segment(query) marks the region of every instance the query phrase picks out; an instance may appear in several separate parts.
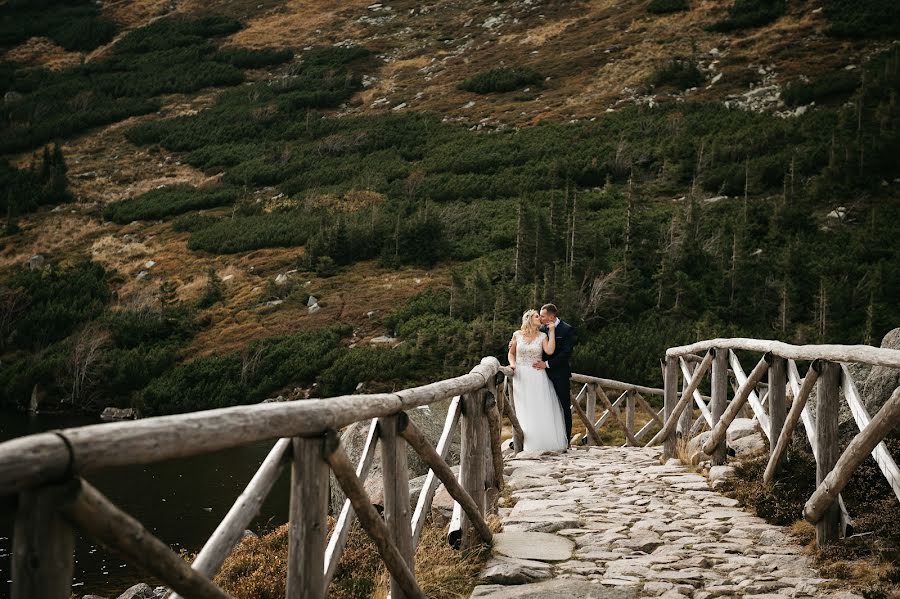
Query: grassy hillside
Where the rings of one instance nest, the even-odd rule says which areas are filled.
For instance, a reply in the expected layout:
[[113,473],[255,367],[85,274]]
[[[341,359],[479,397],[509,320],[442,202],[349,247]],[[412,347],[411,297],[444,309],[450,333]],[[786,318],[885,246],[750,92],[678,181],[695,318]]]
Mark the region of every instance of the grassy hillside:
[[[505,355],[506,341],[524,308],[553,300],[579,329],[578,371],[658,384],[658,359],[665,347],[708,336],[748,335],[802,342],[874,343],[898,322],[900,227],[896,161],[900,56],[894,3],[802,3],[741,0],[733,4],[666,2],[577,2],[563,5],[394,2],[369,9],[365,3],[323,3],[317,12],[289,3],[213,3],[200,12],[189,4],[167,15],[149,1],[99,10],[92,4],[63,3],[73,19],[57,20],[54,5],[3,5],[2,109],[5,234],[0,260],[3,305],[0,404],[22,407],[33,394],[86,409],[133,404],[152,414],[255,401],[279,392],[324,395],[397,387],[466,371],[481,355]],[[37,42],[60,48],[43,62],[32,51]],[[24,264],[34,253],[45,257],[46,265],[29,271]],[[386,344],[369,341],[384,334],[398,337]],[[311,296],[320,301],[317,313],[306,309]]]

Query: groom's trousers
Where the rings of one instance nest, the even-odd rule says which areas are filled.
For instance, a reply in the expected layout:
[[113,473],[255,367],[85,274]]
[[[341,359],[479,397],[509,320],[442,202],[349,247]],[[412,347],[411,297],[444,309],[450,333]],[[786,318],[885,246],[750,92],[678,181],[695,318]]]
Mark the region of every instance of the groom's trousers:
[[573,420],[572,419],[572,412],[570,394],[570,378],[568,373],[561,373],[561,376],[548,375],[554,388],[562,409],[567,443],[571,438]]

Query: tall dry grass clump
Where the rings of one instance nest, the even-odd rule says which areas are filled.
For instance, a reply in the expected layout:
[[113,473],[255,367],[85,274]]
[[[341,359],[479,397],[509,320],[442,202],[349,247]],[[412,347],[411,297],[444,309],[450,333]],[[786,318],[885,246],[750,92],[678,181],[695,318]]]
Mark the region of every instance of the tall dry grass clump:
[[[214,581],[224,590],[238,599],[282,599],[285,595],[289,525],[285,524],[260,537],[246,537],[225,561]],[[427,526],[423,531],[415,560],[416,578],[425,595],[431,599],[452,599],[468,597],[475,584],[477,576],[490,554],[490,548],[478,548],[462,552],[448,546],[445,527]],[[329,597],[336,599],[363,599],[386,596],[388,576],[375,547],[358,524],[354,524],[349,535],[346,547],[328,593]],[[491,517],[489,524],[493,530],[500,530],[499,519]],[[329,531],[333,528],[334,519],[329,517]]]

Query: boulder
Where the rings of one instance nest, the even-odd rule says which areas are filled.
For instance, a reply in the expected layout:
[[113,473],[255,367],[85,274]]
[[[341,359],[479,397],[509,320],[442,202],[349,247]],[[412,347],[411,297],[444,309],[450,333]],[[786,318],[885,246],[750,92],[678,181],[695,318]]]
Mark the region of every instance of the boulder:
[[500,556],[493,556],[485,565],[479,576],[481,582],[492,584],[514,585],[530,583],[550,578],[552,574],[550,565],[544,562],[512,558]]
[[[856,379],[857,385],[862,396],[863,401],[871,417],[878,412],[894,391],[900,384],[900,370],[881,366],[873,366],[867,376],[863,381]],[[881,348],[900,349],[900,328],[895,328],[886,334],[881,343]]]
[[[432,446],[436,446],[444,426],[448,406],[448,402],[440,402],[406,412],[410,419],[430,442]],[[341,443],[353,464],[358,464],[368,433],[370,421],[361,421],[348,426],[341,432]],[[379,446],[365,483],[365,487],[375,505],[381,505],[382,485],[381,451]],[[428,473],[428,468],[415,451],[407,446],[408,475],[411,481]],[[332,474],[330,505],[333,513],[339,513],[345,497]],[[450,465],[459,463],[459,436],[458,427],[453,435],[446,461]]]
[[138,583],[128,589],[116,599],[156,599],[156,594],[153,588],[145,583]]
[[131,420],[135,419],[135,411],[131,408],[125,408],[105,407],[100,416],[102,421],[114,421]]
[[761,434],[756,433],[752,435],[740,438],[728,444],[729,447],[735,451],[735,458],[742,459],[756,456],[767,451],[767,445]]
[[753,435],[758,433],[757,421],[747,418],[735,418],[728,428],[726,438],[729,444],[739,439]]
[[37,270],[43,267],[46,261],[43,255],[36,254],[31,256],[27,262],[29,270]]

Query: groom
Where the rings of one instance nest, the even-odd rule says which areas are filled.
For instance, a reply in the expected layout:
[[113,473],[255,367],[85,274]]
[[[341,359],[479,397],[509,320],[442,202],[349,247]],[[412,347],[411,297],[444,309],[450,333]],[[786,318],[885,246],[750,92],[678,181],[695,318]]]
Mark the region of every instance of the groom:
[[543,360],[534,362],[534,368],[546,370],[547,374],[551,381],[563,411],[565,432],[567,442],[571,438],[572,424],[572,414],[570,402],[570,379],[571,373],[570,358],[576,341],[573,327],[567,323],[559,319],[557,307],[553,304],[548,303],[541,307],[540,314],[542,325],[540,329],[544,333],[548,332],[548,325],[555,322],[556,349],[552,355],[544,354]]

